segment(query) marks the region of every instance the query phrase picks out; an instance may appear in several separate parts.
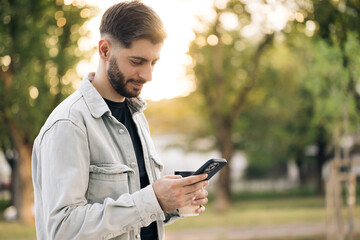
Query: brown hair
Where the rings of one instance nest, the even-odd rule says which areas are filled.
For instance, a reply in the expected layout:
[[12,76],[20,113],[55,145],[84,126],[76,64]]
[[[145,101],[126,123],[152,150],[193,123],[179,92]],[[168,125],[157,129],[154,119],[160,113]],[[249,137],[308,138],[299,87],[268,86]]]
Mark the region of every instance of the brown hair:
[[100,30],[101,35],[105,34],[109,34],[121,43],[124,47],[129,48],[134,40],[142,39],[142,38],[150,40],[154,44],[156,44],[164,41],[167,36],[162,22],[159,17],[154,11],[153,9],[138,1],[129,1],[116,4],[110,7],[104,14],[101,19]]

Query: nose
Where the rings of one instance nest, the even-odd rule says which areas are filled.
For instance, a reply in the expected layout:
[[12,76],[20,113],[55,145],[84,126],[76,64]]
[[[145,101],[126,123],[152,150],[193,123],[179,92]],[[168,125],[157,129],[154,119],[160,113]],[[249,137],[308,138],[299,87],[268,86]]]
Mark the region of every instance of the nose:
[[142,79],[148,82],[152,80],[152,78],[153,66],[149,65],[145,65],[138,73],[140,79]]

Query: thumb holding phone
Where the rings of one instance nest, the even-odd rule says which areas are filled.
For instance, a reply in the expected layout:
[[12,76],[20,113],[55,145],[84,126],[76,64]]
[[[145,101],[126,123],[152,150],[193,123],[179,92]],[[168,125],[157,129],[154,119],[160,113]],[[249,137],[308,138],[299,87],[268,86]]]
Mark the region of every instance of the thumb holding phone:
[[[202,175],[193,176],[182,178],[181,176],[173,175],[168,175],[158,179],[158,180],[153,183],[153,189],[159,203],[163,211],[168,212],[178,209],[184,206],[192,204],[192,201],[196,201],[198,198],[197,195],[203,196],[205,193],[199,193],[203,188],[206,182],[202,182],[207,178],[208,174],[200,174]],[[208,200],[200,199],[198,201],[204,202]]]
[[[205,207],[203,205],[209,201],[207,200],[208,192],[204,189],[209,183],[209,179],[228,163],[225,159],[210,159],[195,172],[187,171],[177,171],[174,173],[179,175],[170,175],[162,177],[153,183],[154,192],[163,211],[167,212],[172,211],[177,209],[182,210],[187,210],[182,214],[180,210],[180,215],[187,216],[194,216],[205,211]],[[189,207],[188,209],[184,208],[185,206]]]

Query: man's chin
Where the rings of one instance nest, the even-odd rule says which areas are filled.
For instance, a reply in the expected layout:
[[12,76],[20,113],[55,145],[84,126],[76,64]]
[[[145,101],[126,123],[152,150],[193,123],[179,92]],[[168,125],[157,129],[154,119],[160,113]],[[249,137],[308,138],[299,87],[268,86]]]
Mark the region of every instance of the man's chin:
[[123,95],[127,98],[134,98],[139,96],[141,92],[141,90],[135,90],[135,89],[132,91],[128,91],[124,94]]

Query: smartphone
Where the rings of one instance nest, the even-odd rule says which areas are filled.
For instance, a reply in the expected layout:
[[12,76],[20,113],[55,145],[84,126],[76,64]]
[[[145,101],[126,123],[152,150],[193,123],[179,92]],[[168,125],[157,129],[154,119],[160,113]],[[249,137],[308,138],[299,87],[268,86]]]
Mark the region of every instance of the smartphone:
[[222,168],[227,164],[227,161],[225,159],[219,158],[221,159],[211,159],[209,160],[198,169],[193,175],[197,175],[205,173],[209,174],[207,175],[209,176],[205,179],[208,180],[213,176]]

